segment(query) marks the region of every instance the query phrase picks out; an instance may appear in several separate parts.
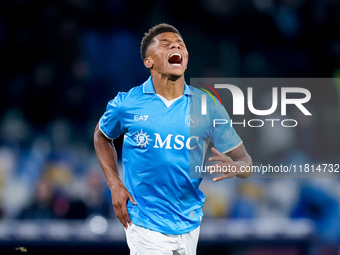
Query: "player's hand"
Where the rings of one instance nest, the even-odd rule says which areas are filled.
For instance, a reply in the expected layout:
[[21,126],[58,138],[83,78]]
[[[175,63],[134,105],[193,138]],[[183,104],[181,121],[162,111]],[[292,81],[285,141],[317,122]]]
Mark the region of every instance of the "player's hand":
[[209,167],[211,175],[212,174],[217,174],[221,173],[223,174],[218,177],[214,178],[213,181],[219,181],[227,178],[231,178],[239,174],[238,170],[240,166],[237,162],[233,161],[230,157],[223,154],[213,147],[211,150],[216,156],[209,157],[209,161],[221,161],[219,162],[221,163],[215,164]]
[[129,200],[135,205],[137,204],[136,203],[133,198],[124,185],[120,182],[119,182],[111,188],[112,201],[114,208],[115,213],[117,217],[126,229],[128,228],[128,225],[131,225],[131,221],[127,210],[127,201]]

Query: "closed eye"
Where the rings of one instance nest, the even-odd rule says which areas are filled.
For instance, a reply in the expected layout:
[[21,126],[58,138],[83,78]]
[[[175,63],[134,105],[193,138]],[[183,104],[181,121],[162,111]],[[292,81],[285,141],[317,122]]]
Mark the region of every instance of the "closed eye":
[[163,46],[168,46],[172,43],[171,42],[165,39],[164,39],[160,41],[160,44]]
[[[166,39],[162,39],[161,41],[160,39],[160,45],[165,47],[169,46],[172,42]],[[175,41],[182,47],[186,46],[185,45],[183,41],[179,39],[180,40]]]
[[170,44],[170,42],[163,42],[162,41],[161,46],[168,47]]

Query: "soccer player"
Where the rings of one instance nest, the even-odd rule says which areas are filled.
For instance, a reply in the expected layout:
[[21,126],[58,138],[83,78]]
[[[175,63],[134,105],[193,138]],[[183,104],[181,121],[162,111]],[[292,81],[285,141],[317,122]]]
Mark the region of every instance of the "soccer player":
[[[240,139],[233,128],[227,125],[219,125],[214,128],[212,124],[212,118],[229,119],[227,112],[220,104],[215,105],[212,99],[207,101],[208,114],[204,115],[200,114],[199,100],[204,92],[185,84],[184,75],[188,62],[188,50],[178,30],[172,26],[164,23],[155,26],[146,33],[141,43],[141,54],[145,67],[150,70],[151,76],[141,85],[133,88],[126,93],[120,93],[108,103],[106,111],[100,119],[95,131],[94,140],[96,153],[112,193],[112,201],[116,215],[125,228],[127,240],[131,255],[173,254],[190,255],[196,254],[200,225],[203,214],[204,195],[199,188],[202,178],[194,178],[189,174],[193,165],[201,166],[205,156],[208,141],[213,141],[212,153],[216,154],[208,159],[217,162],[220,167],[235,166],[236,171],[225,172],[213,180],[217,181],[232,177],[247,178],[251,173],[241,172],[241,166],[251,166],[252,161]],[[112,140],[124,133],[122,162],[124,175],[124,185],[118,176],[117,155]]]

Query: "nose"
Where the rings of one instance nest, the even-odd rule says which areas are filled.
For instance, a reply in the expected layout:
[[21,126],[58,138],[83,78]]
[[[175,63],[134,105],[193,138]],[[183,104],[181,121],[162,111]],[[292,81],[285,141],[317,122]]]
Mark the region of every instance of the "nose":
[[170,49],[180,49],[180,47],[181,47],[179,43],[175,41],[176,42],[172,42],[170,46]]

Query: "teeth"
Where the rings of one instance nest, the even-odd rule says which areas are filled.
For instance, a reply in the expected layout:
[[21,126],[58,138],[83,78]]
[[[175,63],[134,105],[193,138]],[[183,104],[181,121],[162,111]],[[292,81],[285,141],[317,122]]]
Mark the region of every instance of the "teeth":
[[174,56],[179,56],[180,60],[182,57],[179,53],[174,53],[170,55],[170,58]]

